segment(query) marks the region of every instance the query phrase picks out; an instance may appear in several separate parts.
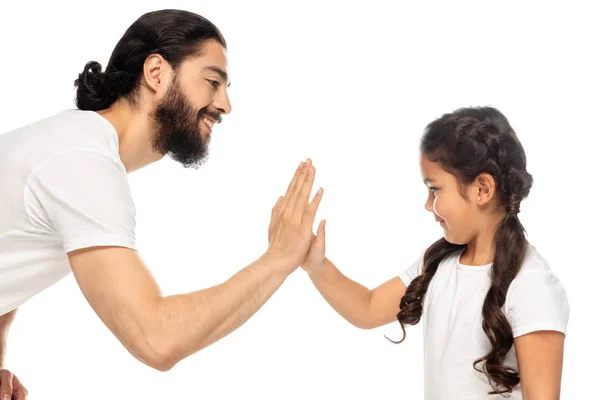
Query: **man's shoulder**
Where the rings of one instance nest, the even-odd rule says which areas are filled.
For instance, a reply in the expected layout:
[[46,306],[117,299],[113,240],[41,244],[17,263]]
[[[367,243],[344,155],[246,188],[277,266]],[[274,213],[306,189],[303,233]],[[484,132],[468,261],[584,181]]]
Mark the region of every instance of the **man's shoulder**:
[[120,165],[118,136],[113,126],[105,119],[96,112],[73,109],[60,111],[54,115],[38,121],[19,129],[14,136],[12,145],[8,143],[18,152],[22,152],[24,157],[18,157],[22,160],[27,160],[30,169],[34,170],[50,162],[54,159],[66,158],[70,154],[84,153],[88,154],[93,153],[99,154]]

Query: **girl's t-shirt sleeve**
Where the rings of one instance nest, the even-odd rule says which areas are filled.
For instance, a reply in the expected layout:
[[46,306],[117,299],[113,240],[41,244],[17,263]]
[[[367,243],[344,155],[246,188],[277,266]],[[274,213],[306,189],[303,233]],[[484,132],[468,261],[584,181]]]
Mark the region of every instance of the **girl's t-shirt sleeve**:
[[422,252],[421,256],[415,261],[407,268],[399,274],[399,277],[407,288],[415,277],[419,276],[422,273],[424,252]]
[[565,334],[570,314],[570,308],[565,289],[559,279],[547,268],[536,268],[520,272],[511,285],[506,302],[507,316],[515,338],[534,331],[547,330],[558,331]]

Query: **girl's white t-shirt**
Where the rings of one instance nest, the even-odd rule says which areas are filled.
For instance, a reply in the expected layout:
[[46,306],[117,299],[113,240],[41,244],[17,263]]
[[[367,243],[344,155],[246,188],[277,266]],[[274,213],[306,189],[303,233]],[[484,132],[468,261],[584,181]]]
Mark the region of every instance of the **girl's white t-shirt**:
[[[490,275],[492,264],[481,266],[468,266],[460,263],[460,252],[442,261],[430,284],[424,299],[423,315],[421,320],[423,324],[425,400],[458,400],[507,399],[499,395],[487,395],[491,388],[486,376],[473,369],[473,362],[489,352],[491,345],[482,328],[483,317],[482,312],[483,303],[491,283]],[[514,337],[541,330],[551,330],[566,333],[570,310],[566,293],[560,281],[551,271],[546,261],[533,246],[529,245],[528,252],[521,269],[509,288],[503,310],[508,319]],[[423,254],[412,266],[399,275],[406,287],[421,273],[423,267]],[[505,364],[518,371],[514,344],[505,358]],[[521,388],[517,385],[508,399],[522,399]]]

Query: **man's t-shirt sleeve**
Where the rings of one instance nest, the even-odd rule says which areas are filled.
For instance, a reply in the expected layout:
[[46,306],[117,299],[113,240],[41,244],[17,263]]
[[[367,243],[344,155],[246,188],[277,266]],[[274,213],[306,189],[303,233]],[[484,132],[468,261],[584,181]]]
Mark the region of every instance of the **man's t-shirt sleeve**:
[[35,168],[28,177],[25,189],[25,207],[31,223],[38,228],[60,237],[66,253],[79,249],[97,246],[119,246],[135,249],[135,209],[126,172],[122,164],[111,158],[96,151],[88,150],[74,150],[59,154]]

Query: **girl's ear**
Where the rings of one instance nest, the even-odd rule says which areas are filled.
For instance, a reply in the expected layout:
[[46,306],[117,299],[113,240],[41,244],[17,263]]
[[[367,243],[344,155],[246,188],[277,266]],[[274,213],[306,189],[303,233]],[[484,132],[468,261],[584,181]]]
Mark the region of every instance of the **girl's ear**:
[[483,206],[491,201],[496,191],[496,184],[494,178],[490,174],[486,173],[481,173],[475,180],[475,187],[477,191],[477,195],[476,202],[479,206]]

